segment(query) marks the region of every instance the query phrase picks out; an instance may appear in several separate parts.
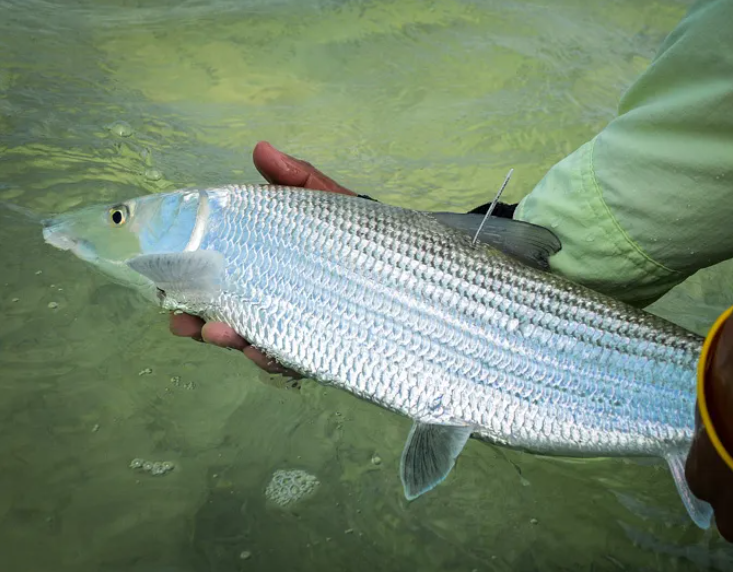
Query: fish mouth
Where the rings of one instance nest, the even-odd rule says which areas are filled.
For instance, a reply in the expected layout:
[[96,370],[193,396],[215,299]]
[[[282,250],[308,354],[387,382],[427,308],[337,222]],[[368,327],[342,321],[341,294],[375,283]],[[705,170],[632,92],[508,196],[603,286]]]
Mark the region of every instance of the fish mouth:
[[62,232],[54,223],[52,220],[43,220],[43,236],[45,242],[61,250],[72,250],[78,242]]
[[54,247],[64,251],[70,251],[78,257],[87,261],[94,261],[97,257],[92,246],[89,242],[82,239],[74,238],[64,231],[62,226],[52,219],[43,221],[43,235],[44,241]]

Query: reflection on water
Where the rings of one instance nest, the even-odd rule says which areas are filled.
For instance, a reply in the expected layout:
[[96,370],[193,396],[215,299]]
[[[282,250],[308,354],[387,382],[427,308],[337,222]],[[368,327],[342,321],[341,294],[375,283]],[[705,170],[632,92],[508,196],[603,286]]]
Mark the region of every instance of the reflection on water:
[[[169,336],[165,316],[72,258],[45,246],[34,224],[0,213],[0,459],[0,554],[7,570],[63,571],[398,570],[724,570],[733,568],[733,553],[713,532],[699,532],[686,518],[665,466],[617,460],[575,461],[539,458],[472,442],[444,486],[408,506],[403,499],[397,469],[409,422],[337,391],[306,382],[300,390],[262,374],[237,354]],[[618,95],[648,63],[665,34],[682,16],[686,3],[673,0],[602,2],[451,1],[227,0],[173,2],[0,0],[0,198],[45,213],[184,186],[260,180],[248,157],[256,140],[265,139],[315,163],[345,184],[386,201],[419,208],[465,209],[487,200],[510,166],[516,169],[507,197],[514,201],[530,190],[549,166],[594,134],[613,115]],[[654,310],[700,332],[732,299],[723,286],[733,281],[730,264],[701,273],[655,305]],[[312,497],[284,510],[267,504],[263,491],[277,469],[302,469],[322,483]],[[130,469],[132,458],[174,462],[175,469],[161,477]]]

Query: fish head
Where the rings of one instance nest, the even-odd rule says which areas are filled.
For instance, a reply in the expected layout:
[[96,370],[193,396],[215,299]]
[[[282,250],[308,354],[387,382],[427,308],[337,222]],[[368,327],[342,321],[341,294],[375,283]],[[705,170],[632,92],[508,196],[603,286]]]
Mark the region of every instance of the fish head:
[[172,192],[143,196],[114,204],[93,206],[72,211],[43,221],[43,234],[45,242],[59,249],[69,251],[81,259],[89,263],[118,282],[150,294],[156,292],[153,283],[130,268],[126,262],[141,255],[178,253],[187,250],[196,233],[199,205],[202,194],[198,191],[179,190]]

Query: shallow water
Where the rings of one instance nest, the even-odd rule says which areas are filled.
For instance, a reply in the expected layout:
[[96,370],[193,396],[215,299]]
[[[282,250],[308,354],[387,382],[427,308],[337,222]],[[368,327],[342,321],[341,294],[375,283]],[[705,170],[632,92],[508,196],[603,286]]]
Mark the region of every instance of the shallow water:
[[[258,371],[238,354],[169,336],[165,316],[71,257],[43,244],[38,227],[0,210],[0,551],[3,570],[178,572],[260,570],[699,570],[733,570],[733,551],[713,532],[700,532],[688,521],[665,466],[619,460],[570,461],[535,457],[471,441],[445,485],[407,506],[396,470],[410,422],[336,391],[306,381],[300,391]],[[589,138],[613,116],[619,94],[648,63],[662,40],[683,14],[687,3],[672,1],[454,1],[226,0],[172,2],[0,0],[0,198],[41,213],[64,211],[88,202],[116,200],[175,187],[261,180],[249,158],[254,143],[262,138],[314,163],[346,185],[385,201],[417,208],[466,209],[487,201],[511,166],[516,172],[505,198],[516,201],[558,160]],[[654,305],[653,310],[701,333],[732,300],[733,265],[725,264],[701,273]],[[300,468],[317,476],[321,484],[312,497],[285,511],[265,503],[264,492],[274,470]],[[131,459],[174,461],[174,471],[159,478],[129,469]]]

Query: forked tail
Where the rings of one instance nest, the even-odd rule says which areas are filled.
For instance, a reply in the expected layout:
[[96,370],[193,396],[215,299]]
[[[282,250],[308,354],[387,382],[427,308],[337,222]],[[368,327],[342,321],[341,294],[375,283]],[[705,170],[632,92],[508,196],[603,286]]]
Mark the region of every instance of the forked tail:
[[709,529],[713,514],[713,510],[710,504],[697,498],[690,489],[687,483],[685,475],[685,465],[687,453],[671,453],[664,456],[668,464],[679,494],[688,513],[697,526],[703,529]]

